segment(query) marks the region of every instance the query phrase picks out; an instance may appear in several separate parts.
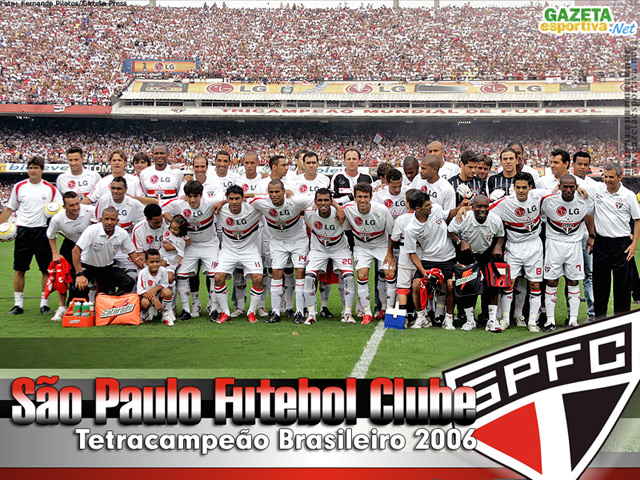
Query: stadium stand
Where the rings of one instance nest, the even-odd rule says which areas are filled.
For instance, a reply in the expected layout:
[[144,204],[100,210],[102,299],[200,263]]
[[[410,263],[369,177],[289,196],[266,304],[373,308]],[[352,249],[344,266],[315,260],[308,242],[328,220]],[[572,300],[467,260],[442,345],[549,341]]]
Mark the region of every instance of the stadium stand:
[[[0,103],[110,105],[135,76],[121,71],[125,58],[200,60],[200,68],[185,77],[271,82],[281,81],[380,80],[527,80],[560,77],[576,81],[592,75],[597,81],[624,75],[624,51],[629,38],[603,35],[545,35],[537,30],[542,6],[472,8],[466,5],[436,9],[418,8],[338,8],[312,9],[296,8],[268,9],[176,8],[67,6],[43,7],[19,5],[2,5],[0,20]],[[635,2],[616,2],[613,7],[614,16],[629,22],[640,20]],[[169,78],[166,73],[143,72],[144,78]]]

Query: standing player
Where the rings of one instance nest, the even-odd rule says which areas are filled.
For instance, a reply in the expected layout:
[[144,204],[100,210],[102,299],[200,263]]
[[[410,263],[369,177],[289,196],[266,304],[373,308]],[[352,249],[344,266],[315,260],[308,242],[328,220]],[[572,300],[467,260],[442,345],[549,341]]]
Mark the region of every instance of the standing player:
[[452,178],[460,172],[459,166],[451,162],[445,161],[445,150],[441,142],[437,141],[432,141],[427,147],[427,153],[430,155],[434,155],[440,159],[439,171],[440,177],[446,180]]
[[308,248],[308,242],[302,214],[313,202],[313,198],[296,196],[289,198],[285,198],[285,190],[282,180],[271,180],[268,189],[269,199],[261,198],[255,198],[249,203],[264,215],[271,235],[270,248],[273,276],[271,284],[271,295],[272,311],[270,316],[264,323],[274,323],[280,321],[283,285],[284,270],[289,260],[293,263],[295,282],[296,312],[294,317],[297,322],[304,321],[303,311],[304,303],[304,270],[307,258]]
[[478,161],[474,152],[468,150],[463,152],[460,158],[461,169],[459,174],[449,179],[449,181],[456,193],[456,205],[460,205],[465,200],[471,201],[475,197],[480,194],[486,195],[486,184],[484,180],[479,179],[476,175],[476,170],[478,165]]
[[513,295],[513,283],[523,270],[530,287],[530,305],[529,318],[527,326],[530,332],[539,332],[537,321],[541,303],[541,283],[543,279],[543,246],[540,238],[541,214],[541,209],[540,205],[542,197],[551,192],[541,189],[534,189],[533,177],[527,173],[518,172],[513,178],[515,193],[500,200],[491,206],[491,210],[501,218],[508,233],[506,245],[505,261],[510,265],[510,271],[512,282],[512,287],[502,293],[500,301],[502,316],[500,323],[500,328],[505,331],[510,325],[509,317]]
[[[596,319],[606,318],[611,288],[611,277],[613,276],[614,286],[613,301],[615,314],[628,312],[630,308],[632,283],[630,262],[634,260],[634,256],[640,235],[640,208],[635,194],[621,184],[622,170],[619,164],[611,163],[604,167],[602,177],[604,183],[597,183],[591,187],[589,191],[595,203],[595,227],[596,235],[593,252],[593,274],[594,306]],[[632,220],[634,225],[633,235],[629,224]]]
[[228,298],[226,284],[226,277],[237,269],[241,269],[245,275],[251,275],[253,285],[251,291],[251,300],[247,316],[249,323],[257,322],[256,314],[263,292],[263,267],[258,245],[259,227],[262,216],[260,212],[244,201],[244,191],[239,185],[232,185],[227,190],[227,202],[220,210],[217,217],[223,232],[222,246],[216,267],[215,280],[215,293],[222,312],[217,323],[224,323],[231,318],[228,303]]
[[245,170],[245,174],[240,176],[237,183],[242,187],[244,194],[267,193],[265,192],[258,192],[258,186],[263,179],[261,175],[258,174],[257,169],[259,162],[258,154],[254,151],[248,151],[244,154],[243,163]]
[[[461,221],[456,218],[448,225],[449,237],[455,244],[460,246],[461,253],[471,252],[478,263],[481,271],[484,271],[487,265],[493,258],[502,256],[502,249],[505,233],[502,220],[493,212],[489,212],[489,200],[483,193],[474,197],[472,204],[472,212],[467,212]],[[489,286],[486,277],[484,287],[488,297],[488,310],[489,320],[487,324],[487,330],[495,331],[498,327],[497,316],[497,310],[498,292]],[[476,322],[474,316],[474,309],[476,302],[476,296],[468,299],[461,299],[459,303],[462,307],[467,320],[461,329],[465,331],[476,329]]]
[[[23,314],[24,300],[25,272],[29,270],[32,259],[35,254],[39,269],[42,273],[42,289],[44,290],[48,277],[47,269],[52,258],[52,254],[46,234],[47,226],[47,220],[45,216],[45,208],[48,203],[55,202],[62,203],[61,197],[54,186],[42,179],[45,163],[43,157],[35,156],[28,161],[27,166],[28,179],[16,183],[12,188],[9,200],[0,216],[0,224],[7,222],[12,214],[16,212],[17,235],[14,246],[14,276],[13,280],[14,292],[14,307],[7,313],[12,314]],[[43,292],[40,303],[40,313],[45,314],[51,313]]]
[[353,270],[353,263],[345,232],[349,225],[341,225],[336,216],[336,207],[332,206],[332,192],[327,188],[320,188],[315,193],[315,202],[317,209],[310,209],[305,212],[305,220],[307,227],[311,232],[311,244],[306,269],[305,286],[306,302],[308,310],[308,315],[305,324],[316,323],[316,280],[319,272],[325,272],[328,267],[329,260],[331,260],[335,270],[341,270],[344,293],[344,303],[342,315],[342,322],[349,323],[356,323],[351,313],[355,296],[355,288]]
[[217,151],[214,161],[215,168],[214,172],[209,172],[208,176],[209,176],[217,180],[222,186],[222,190],[223,194],[231,185],[239,184],[239,176],[235,173],[230,171],[231,163],[231,157],[228,151]]
[[306,195],[314,198],[316,191],[322,188],[329,188],[330,184],[330,180],[327,176],[317,173],[319,162],[317,154],[313,152],[307,152],[304,156],[303,160],[304,168],[304,174],[298,175],[292,183],[292,190],[295,195]]
[[534,180],[534,184],[538,186],[539,176],[537,171],[526,163],[525,151],[521,143],[515,142],[510,142],[507,146],[507,148],[511,148],[515,151],[517,158],[516,170],[531,174]]
[[[446,281],[446,298],[442,294],[438,294],[435,316],[437,318],[444,314],[442,325],[445,330],[455,330],[453,323],[453,315],[454,303],[452,278],[456,252],[447,232],[447,222],[458,212],[454,211],[445,212],[439,204],[432,203],[429,194],[419,191],[410,198],[410,206],[415,210],[414,217],[408,223],[405,230],[405,249],[417,270],[413,282],[413,297],[418,313],[414,328],[431,327],[431,322],[427,320],[425,310],[420,309],[420,300],[419,291],[421,279],[427,275],[427,270],[434,269],[440,269]],[[422,255],[418,257],[418,247],[422,247]]]
[[550,332],[555,330],[555,310],[559,278],[564,274],[568,288],[569,323],[570,327],[578,326],[578,314],[580,303],[580,295],[579,280],[584,279],[584,270],[582,250],[583,221],[590,235],[587,244],[591,249],[594,242],[593,200],[575,195],[577,185],[575,177],[567,173],[560,180],[560,193],[544,197],[542,201],[542,214],[547,216],[547,224],[545,246],[545,255],[544,278],[546,282],[545,298],[546,312],[546,322],[543,328],[544,332]]
[[[410,203],[410,198],[419,190],[413,189],[406,190],[405,204],[408,211],[395,219],[391,239],[394,243],[394,255],[397,260],[397,291],[399,306],[400,309],[406,310],[411,292],[412,282],[416,269],[408,254],[405,249],[405,241],[404,233],[407,225],[412,219],[414,215],[414,211]],[[421,249],[417,253],[420,257],[421,253]]]
[[420,165],[416,157],[412,156],[406,156],[403,162],[403,185],[409,187],[414,179],[418,174]]
[[487,182],[487,192],[489,194],[490,201],[494,201],[509,193],[514,183],[514,178],[517,172],[516,167],[517,161],[517,157],[516,153],[513,149],[508,147],[500,153],[500,160],[502,168],[501,172],[495,175],[491,176]]
[[398,170],[393,168],[387,172],[387,184],[374,193],[372,201],[383,205],[388,208],[394,221],[401,215],[407,212],[406,199],[406,189],[403,184],[402,173]]
[[108,207],[114,207],[118,213],[119,226],[130,233],[134,225],[144,218],[143,207],[141,203],[126,195],[128,189],[128,185],[126,179],[122,177],[115,177],[112,181],[110,187],[110,191],[98,199],[95,208],[95,212],[92,221],[98,223],[103,211]]
[[169,153],[166,144],[156,144],[153,148],[154,165],[145,169],[140,172],[140,183],[144,195],[148,197],[166,201],[177,197],[183,178],[183,173],[178,169],[172,169],[168,167],[168,161]]
[[[72,191],[67,191],[63,196],[63,206],[64,210],[55,215],[50,221],[47,231],[47,236],[51,250],[53,262],[58,262],[62,256],[70,265],[73,265],[72,251],[78,239],[82,233],[91,223],[91,218],[94,211],[93,207],[81,204],[79,195]],[[65,295],[58,293],[59,305],[51,321],[60,321],[66,310]],[[58,253],[57,247],[57,236],[59,232],[65,238]]]
[[56,186],[61,196],[68,191],[73,191],[79,195],[81,201],[90,193],[94,187],[101,179],[100,175],[96,172],[85,170],[83,166],[83,150],[79,147],[72,147],[67,150],[67,160],[70,170],[59,175],[56,180]]
[[372,194],[371,184],[362,182],[354,187],[355,201],[345,204],[344,211],[349,222],[354,239],[354,257],[358,280],[358,296],[364,310],[362,324],[366,325],[373,321],[370,303],[369,272],[372,260],[378,260],[380,269],[384,270],[385,281],[379,281],[378,288],[382,305],[393,308],[395,304],[396,287],[395,264],[390,236],[393,228],[393,220],[387,206],[371,202]]
[[[583,290],[587,305],[587,321],[595,321],[593,282],[593,257],[590,249],[587,244],[589,235],[586,228],[583,228],[583,239],[582,239],[584,270]],[[591,158],[588,152],[579,151],[573,154],[573,174],[579,185],[582,185],[589,191],[597,182],[587,175],[589,171],[591,163]]]
[[361,154],[356,148],[350,148],[345,151],[344,156],[345,171],[334,175],[332,181],[332,189],[334,193],[334,198],[337,203],[342,205],[348,202],[353,201],[354,197],[354,188],[357,183],[365,183],[372,184],[373,180],[369,174],[360,174],[358,168],[361,162]]
[[[169,223],[175,215],[183,215],[189,224],[187,229],[191,242],[185,249],[184,256],[177,274],[177,289],[181,299],[188,297],[189,286],[188,282],[189,276],[197,274],[199,262],[202,262],[202,268],[205,276],[213,278],[218,257],[219,245],[215,224],[214,205],[222,199],[211,199],[203,197],[203,187],[200,182],[193,180],[184,185],[186,200],[174,199],[167,202],[162,207],[166,219]],[[209,320],[214,321],[218,320],[217,302],[213,285],[209,293],[209,302],[212,307]],[[188,305],[183,305],[183,310],[178,320],[187,320],[191,318]]]
[[545,175],[536,182],[537,188],[544,188],[552,190],[558,186],[561,178],[569,173],[569,169],[571,161],[571,157],[567,151],[560,149],[556,149],[551,152],[551,156],[549,164],[550,165],[551,175]]
[[140,186],[140,182],[138,177],[125,172],[125,168],[127,164],[127,159],[126,154],[123,150],[115,149],[110,154],[109,162],[112,173],[101,178],[87,197],[81,201],[85,204],[91,204],[97,202],[101,197],[109,192],[111,183],[115,177],[121,177],[126,179],[128,187],[127,194],[137,200],[143,203],[157,203],[157,200],[152,199],[145,197]]
[[455,197],[455,191],[449,182],[444,178],[439,175],[441,160],[432,153],[422,159],[420,167],[420,176],[415,178],[412,183],[412,187],[425,193],[428,193],[431,201],[440,205],[445,212],[456,208]]
[[486,154],[483,153],[476,156],[478,161],[476,169],[476,175],[478,179],[482,180],[486,183],[490,175],[493,164],[492,159]]

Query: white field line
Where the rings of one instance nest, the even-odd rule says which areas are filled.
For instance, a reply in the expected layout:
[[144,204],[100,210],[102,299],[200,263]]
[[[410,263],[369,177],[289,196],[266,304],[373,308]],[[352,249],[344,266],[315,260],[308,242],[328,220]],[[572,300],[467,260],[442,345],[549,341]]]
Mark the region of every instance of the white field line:
[[386,331],[384,324],[384,320],[378,322],[378,324],[366,345],[361,356],[351,372],[350,377],[355,378],[359,378],[361,379],[365,377],[372,362],[377,352],[377,350]]

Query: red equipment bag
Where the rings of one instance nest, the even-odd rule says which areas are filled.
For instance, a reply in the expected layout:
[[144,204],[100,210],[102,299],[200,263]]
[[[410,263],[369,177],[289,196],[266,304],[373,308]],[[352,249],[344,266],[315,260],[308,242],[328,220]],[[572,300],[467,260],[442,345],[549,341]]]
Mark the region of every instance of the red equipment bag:
[[511,288],[511,280],[509,264],[504,262],[496,262],[492,260],[487,265],[485,271],[485,276],[489,286],[496,288],[508,289]]

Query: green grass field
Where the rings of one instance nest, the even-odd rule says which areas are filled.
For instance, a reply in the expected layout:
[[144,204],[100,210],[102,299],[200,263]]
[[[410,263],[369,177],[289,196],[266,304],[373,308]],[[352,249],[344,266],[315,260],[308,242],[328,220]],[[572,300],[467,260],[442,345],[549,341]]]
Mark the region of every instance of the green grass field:
[[[212,323],[202,317],[168,327],[159,323],[144,324],[138,327],[122,326],[83,328],[65,328],[39,312],[39,299],[25,299],[25,314],[18,316],[5,315],[12,305],[12,244],[0,244],[0,271],[5,272],[0,279],[0,368],[5,379],[24,372],[65,372],[76,378],[100,375],[115,375],[133,378],[154,378],[174,375],[186,378],[211,378],[217,376],[287,378],[305,377],[328,378],[344,378],[350,374],[374,331],[375,325],[343,324],[338,318],[330,320],[321,319],[313,326],[296,325],[288,318],[278,324],[250,324],[243,318],[221,325]],[[532,334],[525,329],[513,327],[502,334],[491,334],[481,329],[469,332],[456,331],[451,332],[436,328],[417,330],[387,330],[366,375],[370,378],[382,376],[390,377],[421,378],[440,375],[442,370],[541,334]],[[26,298],[39,296],[40,276],[34,260],[32,270],[27,273]],[[338,292],[334,286],[329,308],[336,314],[340,311]],[[560,325],[567,314],[564,300],[560,294],[557,320]],[[586,305],[582,302],[580,320],[584,322]],[[205,285],[202,281],[201,297],[206,304]],[[55,310],[57,299],[52,295],[51,306]]]

